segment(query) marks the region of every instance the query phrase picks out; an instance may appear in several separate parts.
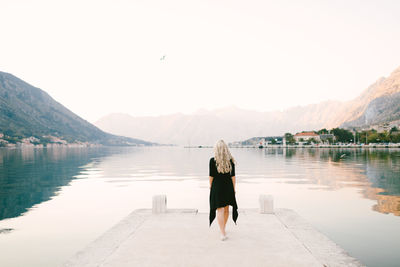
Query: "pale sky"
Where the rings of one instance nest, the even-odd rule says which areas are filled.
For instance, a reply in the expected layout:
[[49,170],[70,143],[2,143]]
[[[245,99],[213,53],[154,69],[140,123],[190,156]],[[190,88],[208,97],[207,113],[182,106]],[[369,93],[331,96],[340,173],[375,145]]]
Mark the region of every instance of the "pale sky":
[[292,106],[309,104],[331,99],[338,100],[348,100],[354,98],[381,76],[387,76],[400,65],[400,1],[350,1],[289,1],[245,0],[241,1],[225,0],[194,1],[142,0],[84,1],[0,0],[0,70],[11,73],[31,84],[44,90],[59,102],[88,121],[93,122],[105,115],[116,112],[128,113],[134,116],[167,114],[179,112],[190,113],[202,108],[211,109],[232,105],[242,108],[261,111],[282,110]]

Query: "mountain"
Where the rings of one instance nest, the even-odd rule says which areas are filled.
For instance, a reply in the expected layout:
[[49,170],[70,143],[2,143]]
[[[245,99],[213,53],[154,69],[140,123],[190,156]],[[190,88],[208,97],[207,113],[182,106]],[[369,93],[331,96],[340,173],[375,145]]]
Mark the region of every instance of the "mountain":
[[45,136],[50,136],[60,138],[70,143],[75,142],[84,142],[108,145],[119,145],[136,144],[149,145],[152,143],[137,139],[113,135],[105,132],[81,118],[53,99],[44,91],[31,85],[8,73],[0,72],[0,133],[10,136],[28,137],[32,136],[41,139]]
[[385,95],[381,97],[375,99],[370,102],[367,106],[365,110],[357,119],[343,123],[341,127],[364,127],[370,125],[375,125],[387,122],[395,121],[400,119],[400,92],[390,95]]
[[192,114],[183,114],[179,113],[169,115],[149,117],[134,117],[127,114],[110,114],[97,121],[95,125],[106,131],[116,134],[141,138],[148,138],[157,142],[185,145],[207,145],[214,144],[220,137],[229,142],[247,139],[256,136],[277,136],[289,132],[294,133],[306,130],[318,130],[324,128],[329,129],[340,126],[345,126],[349,127],[365,123],[365,118],[371,121],[371,113],[375,116],[373,121],[381,121],[390,120],[400,113],[398,109],[400,104],[397,93],[400,92],[400,66],[387,78],[381,77],[368,87],[361,95],[354,99],[346,102],[334,101],[325,101],[320,103],[294,107],[283,111],[261,112],[241,109],[233,106],[214,110],[208,110],[202,109]]
[[377,81],[372,88],[367,89],[361,96],[364,100],[363,105],[360,105],[357,113],[352,116],[347,118],[341,125],[343,127],[362,127],[370,125],[374,125],[386,122],[394,121],[400,119],[400,67],[393,71],[388,78],[382,78]]
[[[111,114],[102,118],[94,124],[104,130],[117,134],[128,136],[134,135],[140,138],[146,137],[157,142],[185,145],[207,145],[215,143],[219,138],[223,138],[229,142],[247,139],[254,136],[281,135],[285,132],[293,132],[304,129],[312,129],[320,127],[332,114],[339,103],[332,101],[328,101],[323,103],[301,107],[295,107],[283,112],[279,111],[275,112],[260,112],[242,109],[235,107],[229,107],[213,110],[203,110],[190,115],[180,113],[168,115],[152,117],[134,117],[127,114]],[[309,121],[308,117],[313,114],[319,114]]]

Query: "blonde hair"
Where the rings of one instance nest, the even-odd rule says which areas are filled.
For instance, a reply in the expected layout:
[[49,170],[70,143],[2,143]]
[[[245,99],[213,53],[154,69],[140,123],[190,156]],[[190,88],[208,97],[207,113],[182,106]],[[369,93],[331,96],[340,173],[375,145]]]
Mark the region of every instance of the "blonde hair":
[[220,140],[215,144],[214,149],[214,158],[216,162],[217,171],[220,173],[230,173],[232,169],[231,161],[231,159],[233,163],[235,163],[234,159],[231,154],[226,143],[222,140]]

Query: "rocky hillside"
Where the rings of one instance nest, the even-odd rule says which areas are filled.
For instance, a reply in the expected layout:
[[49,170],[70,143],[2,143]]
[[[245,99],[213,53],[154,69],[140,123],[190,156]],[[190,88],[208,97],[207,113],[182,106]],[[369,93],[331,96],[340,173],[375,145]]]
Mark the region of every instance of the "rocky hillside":
[[350,113],[352,116],[346,117],[341,124],[342,127],[356,127],[379,124],[379,123],[388,122],[400,119],[400,67],[393,71],[388,78],[381,78],[370,88],[365,91],[360,97],[361,98],[355,100],[354,103],[350,103],[349,108],[357,107],[357,112]]
[[343,123],[341,127],[361,127],[369,125],[375,125],[387,122],[395,121],[400,119],[400,92],[389,95],[385,95],[380,97],[373,100],[369,103],[364,111],[357,119]]
[[77,141],[108,145],[129,145],[138,144],[149,145],[151,143],[137,139],[118,136],[106,133],[90,123],[81,118],[53,99],[47,93],[40,89],[32,86],[18,78],[8,73],[0,72],[0,133],[10,136],[24,137],[28,137],[32,136],[40,139],[44,136],[52,136],[57,137],[72,143]]

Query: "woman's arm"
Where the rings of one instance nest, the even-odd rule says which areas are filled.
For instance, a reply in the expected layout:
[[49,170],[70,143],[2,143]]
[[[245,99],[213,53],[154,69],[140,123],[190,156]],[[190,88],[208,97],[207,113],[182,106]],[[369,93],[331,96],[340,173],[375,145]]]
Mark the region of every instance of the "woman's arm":
[[233,187],[235,192],[237,192],[235,190],[235,186],[236,180],[235,176],[230,177],[232,178]]
[[210,184],[209,188],[211,189],[213,178],[212,176],[209,176],[209,184]]

